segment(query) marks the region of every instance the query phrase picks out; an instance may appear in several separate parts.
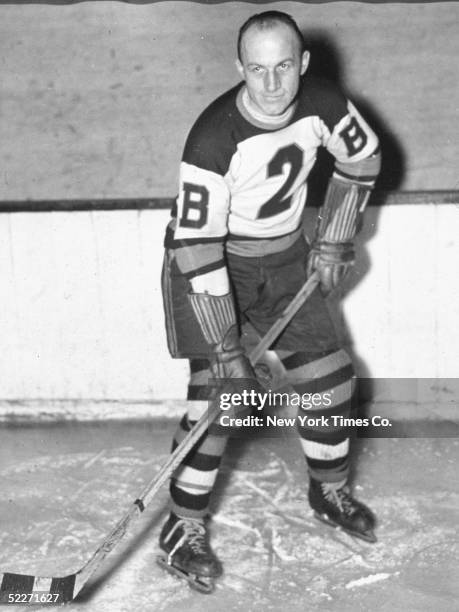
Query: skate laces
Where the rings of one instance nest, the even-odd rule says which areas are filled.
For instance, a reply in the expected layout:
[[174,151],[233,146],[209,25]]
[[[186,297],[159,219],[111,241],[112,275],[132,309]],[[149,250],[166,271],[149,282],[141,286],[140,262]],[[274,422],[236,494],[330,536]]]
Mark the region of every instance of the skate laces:
[[180,528],[184,531],[170,552],[169,555],[170,558],[184,543],[188,544],[193,551],[198,553],[207,548],[206,534],[206,530],[202,521],[191,519],[179,519],[172,528],[164,540],[166,541],[170,540],[174,533]]
[[349,515],[352,514],[355,508],[348,488],[344,486],[337,487],[335,483],[330,483],[322,482],[321,486],[323,494],[326,500],[338,507],[340,511]]

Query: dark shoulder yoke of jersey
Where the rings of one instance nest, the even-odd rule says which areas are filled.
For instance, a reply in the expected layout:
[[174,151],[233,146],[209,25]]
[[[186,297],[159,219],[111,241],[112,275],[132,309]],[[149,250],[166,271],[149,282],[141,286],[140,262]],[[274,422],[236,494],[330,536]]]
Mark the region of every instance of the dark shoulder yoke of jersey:
[[300,88],[298,94],[298,105],[295,113],[292,118],[292,122],[308,116],[318,116],[325,124],[331,133],[339,121],[348,114],[347,99],[335,83],[321,78],[305,75],[301,81]]
[[219,97],[206,108],[198,118],[189,133],[182,157],[182,161],[205,170],[211,171],[223,176],[227,173],[233,156],[239,143],[251,137],[264,133],[264,130],[251,124],[242,116],[237,107],[236,100],[243,83],[237,85]]
[[[184,150],[182,161],[205,170],[211,171],[224,176],[228,170],[230,163],[239,143],[249,138],[263,133],[267,131],[248,122],[241,114],[236,105],[236,100],[243,83],[240,83],[219,97],[207,107],[197,119],[188,136]],[[306,76],[301,81],[298,96],[298,105],[290,123],[309,116],[319,116],[324,122],[330,131],[348,112],[346,98],[335,84],[324,79]]]

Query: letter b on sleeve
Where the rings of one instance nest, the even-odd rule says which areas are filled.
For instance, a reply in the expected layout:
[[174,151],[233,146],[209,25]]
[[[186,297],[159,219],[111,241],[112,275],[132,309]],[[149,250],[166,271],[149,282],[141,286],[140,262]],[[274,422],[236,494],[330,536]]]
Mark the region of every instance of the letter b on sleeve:
[[200,229],[206,224],[208,215],[209,191],[205,186],[184,182],[183,185],[183,208],[179,223],[181,227]]
[[361,151],[366,146],[368,139],[367,135],[354,116],[352,117],[348,125],[338,133],[345,143],[349,158]]

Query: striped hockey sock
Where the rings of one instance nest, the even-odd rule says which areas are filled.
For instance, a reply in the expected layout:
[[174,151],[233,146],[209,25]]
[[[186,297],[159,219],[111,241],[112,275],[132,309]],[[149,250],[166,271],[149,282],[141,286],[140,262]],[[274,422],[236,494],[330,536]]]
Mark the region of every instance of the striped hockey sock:
[[[285,368],[289,382],[304,401],[298,411],[299,416],[313,417],[314,424],[301,424],[300,418],[296,421],[310,476],[318,481],[339,484],[344,484],[348,476],[349,466],[349,429],[342,425],[339,417],[350,417],[355,380],[352,363],[347,353],[343,349],[317,357],[303,352],[288,353],[284,352],[280,357]],[[338,417],[335,422],[331,419],[331,415]]]
[[[227,436],[213,434],[206,431],[175,473],[170,483],[171,511],[178,516],[184,518],[203,518],[208,512],[210,498],[218,472],[219,465],[226,446]],[[172,452],[208,406],[206,399],[208,396],[209,390],[207,385],[210,374],[207,360],[190,360],[191,372],[188,396],[191,405],[186,415],[183,416],[180,422],[173,441]]]

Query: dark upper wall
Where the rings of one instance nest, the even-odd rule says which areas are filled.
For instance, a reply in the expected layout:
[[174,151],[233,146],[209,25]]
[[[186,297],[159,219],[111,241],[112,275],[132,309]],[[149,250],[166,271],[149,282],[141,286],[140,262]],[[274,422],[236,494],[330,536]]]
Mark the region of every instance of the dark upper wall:
[[458,77],[459,3],[391,4],[369,4],[342,2],[309,5],[291,2],[270,3],[263,6],[232,2],[216,5],[181,2],[163,2],[140,6],[113,2],[88,2],[67,6],[33,5],[0,5],[0,55],[2,79],[0,106],[0,199],[20,199],[171,196],[175,193],[178,161],[188,128],[204,106],[238,79],[233,63],[237,29],[249,15],[271,7],[292,13],[311,42],[313,58],[312,68],[340,81],[383,137],[385,154],[383,186],[406,189],[459,189],[457,164],[459,144],[458,123],[459,90]]

